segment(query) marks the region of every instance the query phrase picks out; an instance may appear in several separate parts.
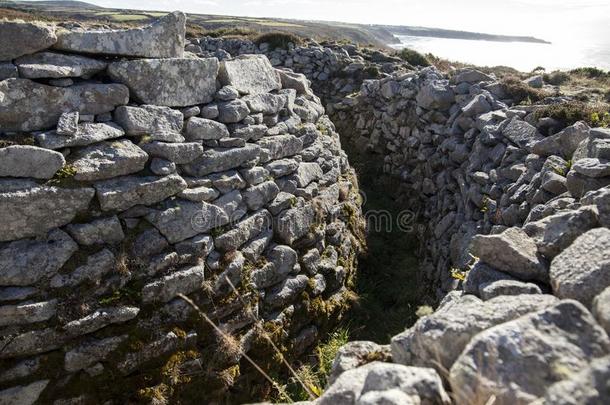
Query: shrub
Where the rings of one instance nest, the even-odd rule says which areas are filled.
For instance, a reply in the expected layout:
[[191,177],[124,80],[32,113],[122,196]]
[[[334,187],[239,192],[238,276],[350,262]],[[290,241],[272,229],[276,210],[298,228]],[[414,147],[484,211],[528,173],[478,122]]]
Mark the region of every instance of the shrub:
[[571,125],[578,121],[583,121],[592,126],[608,126],[610,122],[609,106],[604,104],[593,105],[578,101],[569,101],[567,102],[540,107],[535,113],[535,117],[538,119],[545,117],[550,117],[560,122],[565,126]]
[[250,29],[241,28],[235,27],[228,28],[222,28],[211,30],[205,31],[203,35],[208,36],[213,38],[226,37],[251,37],[258,34],[257,32]]
[[430,66],[430,63],[426,57],[420,53],[414,50],[407,48],[405,48],[398,52],[398,56],[405,61],[414,66]]
[[569,73],[585,77],[592,79],[605,78],[610,78],[610,72],[606,72],[603,70],[593,67],[584,67],[571,70]]
[[254,41],[258,45],[264,43],[268,43],[271,50],[280,49],[287,49],[290,43],[297,45],[301,43],[302,39],[294,34],[282,32],[272,32],[259,35]]
[[546,74],[546,72],[543,76],[543,80],[547,83],[558,86],[566,83],[571,80],[570,79],[570,75],[566,72],[560,71],[554,71],[554,72]]
[[501,80],[501,84],[504,91],[513,101],[514,103],[519,104],[525,102],[534,102],[539,101],[549,95],[542,90],[533,88],[529,86],[516,76],[507,76]]

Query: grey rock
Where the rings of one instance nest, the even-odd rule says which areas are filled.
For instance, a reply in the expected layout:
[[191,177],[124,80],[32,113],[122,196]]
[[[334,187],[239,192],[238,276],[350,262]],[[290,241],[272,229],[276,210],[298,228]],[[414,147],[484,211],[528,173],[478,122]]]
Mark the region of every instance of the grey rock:
[[59,31],[57,41],[53,48],[60,50],[81,53],[132,56],[153,58],[182,57],[184,52],[186,16],[181,12],[173,12],[144,27],[121,30],[85,30]]
[[126,322],[136,317],[141,309],[136,307],[126,306],[120,306],[118,307],[114,307],[99,309],[84,317],[67,323],[63,328],[66,333],[70,336],[78,336],[92,333],[109,325],[113,324]]
[[312,182],[320,179],[323,175],[323,171],[318,163],[310,162],[301,162],[298,167],[296,173],[297,186],[301,188],[308,186]]
[[439,369],[450,369],[472,338],[482,331],[494,326],[522,316],[530,312],[540,310],[554,304],[558,301],[553,295],[530,295],[502,296],[486,301],[482,301],[471,295],[465,295],[442,306],[431,315],[422,317],[408,330],[392,338],[391,345],[393,361],[402,364],[433,367]]
[[346,371],[351,370],[371,362],[369,359],[377,359],[379,360],[384,358],[389,359],[391,355],[390,350],[388,346],[382,346],[376,343],[368,341],[350,341],[339,349],[332,364],[330,374],[328,378],[328,384],[332,385],[337,378]]
[[121,336],[113,337],[97,340],[92,340],[82,344],[66,352],[64,356],[64,366],[65,370],[72,373],[89,368],[99,361],[105,360],[109,354],[118,348],[120,344],[128,338],[127,334]]
[[269,178],[270,174],[268,170],[260,166],[256,166],[256,167],[240,170],[241,175],[247,183],[251,186],[258,185],[262,183]]
[[295,266],[297,263],[297,254],[291,247],[280,245],[272,248],[267,254],[268,261],[259,269],[253,271],[251,275],[251,281],[254,287],[260,289],[272,286],[286,279],[291,273],[293,274],[298,272],[298,266],[295,271]]
[[38,289],[31,287],[4,287],[0,289],[0,301],[18,301],[24,300],[38,293]]
[[55,174],[65,163],[65,159],[61,153],[33,146],[21,145],[15,145],[0,149],[0,177],[28,177],[40,179],[47,179],[52,178]]
[[546,387],[587,366],[593,359],[610,353],[610,341],[604,331],[595,322],[592,316],[580,303],[568,300],[484,331],[477,335],[464,350],[450,370],[449,381],[456,400],[461,403],[484,404],[494,395],[497,404],[515,404],[528,403],[543,395]]
[[18,72],[17,67],[13,64],[9,62],[0,62],[0,81],[5,79],[14,78],[18,77]]
[[63,113],[61,114],[58,120],[56,131],[58,135],[72,136],[76,135],[78,131],[79,115],[79,111],[73,111],[75,112]]
[[101,209],[105,211],[123,211],[136,205],[152,205],[180,192],[188,187],[183,178],[175,174],[163,177],[146,176],[148,177],[130,176],[120,177],[96,183],[94,186],[96,190]]
[[195,142],[177,143],[170,143],[155,141],[141,144],[141,146],[148,155],[165,159],[173,162],[177,164],[186,164],[196,159],[202,155],[203,151],[203,146],[199,143]]
[[3,39],[0,49],[0,61],[7,61],[48,48],[56,42],[57,38],[53,27],[34,22],[10,21],[3,20],[0,24],[0,35]]
[[282,88],[288,89],[292,89],[296,90],[298,95],[305,95],[312,96],[314,95],[310,88],[310,83],[304,74],[297,73],[281,70],[276,70],[276,71],[280,78]]
[[279,159],[297,154],[302,150],[303,146],[302,140],[292,135],[277,135],[275,136],[270,136],[260,139],[257,143],[262,149],[262,154],[261,161],[265,162],[273,160]]
[[281,109],[285,107],[286,101],[286,97],[282,95],[278,95],[266,93],[264,94],[258,94],[254,95],[246,96],[242,99],[246,102],[250,112],[255,113],[262,113],[266,115],[273,115],[279,113]]
[[178,134],[182,131],[183,125],[183,114],[179,111],[167,107],[150,105],[143,105],[138,107],[130,106],[118,106],[114,113],[114,119],[125,131],[127,135],[153,135],[152,138],[159,139],[155,134],[168,132]]
[[219,196],[219,192],[213,188],[203,186],[191,188],[184,190],[178,194],[178,196],[187,200],[198,202],[204,201],[207,202],[211,201],[215,199]]
[[598,214],[597,209],[593,206],[586,206],[574,211],[565,211],[545,217],[544,219],[526,224],[523,229],[536,243],[540,252],[549,259],[553,258],[566,248],[579,236],[597,225],[598,221]]
[[190,141],[201,140],[215,140],[229,137],[229,132],[227,128],[224,124],[208,119],[196,117],[190,117],[186,124],[186,139]]
[[31,405],[36,403],[42,393],[47,386],[50,380],[39,380],[26,385],[21,385],[13,387],[0,391],[0,404],[5,405]]
[[589,405],[600,404],[604,404],[610,402],[610,393],[608,389],[608,382],[610,379],[610,356],[606,356],[602,358],[595,359],[583,369],[552,385],[548,388],[546,393],[541,401],[535,403],[547,405],[580,405],[585,404]]
[[575,170],[571,170],[567,176],[566,186],[571,196],[578,198],[584,196],[587,192],[594,191],[607,186],[610,185],[610,176],[598,178],[586,176],[578,173]]
[[112,244],[120,242],[125,238],[120,221],[116,216],[97,219],[91,222],[83,224],[69,224],[66,229],[75,240],[81,245],[89,246],[90,245],[107,243],[108,244]]
[[150,165],[150,170],[155,174],[159,176],[165,176],[176,173],[176,164],[173,162],[158,158],[152,158]]
[[218,227],[226,225],[229,221],[228,217],[222,209],[214,205],[203,202],[195,202],[178,199],[168,202],[164,210],[154,212],[146,216],[146,219],[158,229],[167,239],[171,243],[179,242]]
[[316,217],[315,210],[312,204],[308,204],[302,207],[295,207],[282,212],[279,214],[274,222],[274,230],[280,241],[289,245],[298,239],[304,236],[309,232],[311,227],[315,222]]
[[34,330],[16,335],[10,335],[4,339],[0,338],[0,343],[4,349],[0,353],[0,359],[11,358],[25,356],[30,356],[36,354],[48,352],[56,349],[62,346],[66,339],[65,335],[59,332],[54,328],[46,328],[44,329]]
[[213,204],[217,206],[223,210],[229,219],[228,223],[229,222],[234,222],[239,220],[246,214],[247,208],[243,202],[243,198],[239,190],[236,190],[228,193],[214,201]]
[[542,88],[544,84],[544,83],[543,79],[541,75],[536,75],[524,80],[524,83],[533,88]]
[[595,317],[597,321],[605,330],[610,337],[610,285],[594,298],[592,306],[592,312]]
[[51,301],[37,302],[33,303],[29,302],[11,305],[0,306],[0,327],[11,325],[21,325],[45,321],[55,316],[56,312],[57,300],[49,300]]
[[103,180],[130,174],[143,170],[148,160],[148,154],[128,140],[123,139],[110,142],[100,142],[77,151],[69,156],[69,162],[76,171],[74,179],[80,181],[92,181]]
[[542,156],[549,156],[559,154],[565,158],[570,159],[578,147],[581,142],[588,138],[589,128],[587,124],[581,121],[580,121],[554,135],[540,140],[533,145],[532,149],[533,153]]
[[255,211],[265,206],[269,202],[275,198],[280,191],[277,185],[272,181],[268,181],[249,188],[245,190],[242,194],[245,203],[249,209]]
[[265,297],[265,304],[272,308],[279,308],[284,307],[306,288],[308,283],[308,277],[304,275],[297,275],[297,276],[288,278],[270,290]]
[[294,172],[297,170],[300,164],[296,160],[292,159],[278,159],[280,160],[275,160],[265,165],[265,167],[274,178],[285,176]]
[[202,59],[187,59],[168,58],[164,59],[143,59],[114,62],[108,66],[108,72],[112,79],[128,86],[133,96],[142,103],[163,106],[178,107],[191,106],[197,104],[204,104],[210,102],[216,90],[216,77],[218,69],[218,60],[214,58]]
[[468,117],[477,116],[487,112],[491,111],[492,107],[491,106],[484,95],[481,94],[474,97],[467,105],[463,107],[463,114]]
[[195,266],[176,271],[158,280],[144,286],[142,290],[142,299],[144,303],[163,302],[168,302],[174,298],[179,294],[187,295],[201,289],[205,280],[204,275],[204,266]]
[[70,189],[48,186],[36,186],[24,190],[4,192],[0,192],[0,221],[3,225],[3,231],[0,237],[0,241],[7,241],[46,234],[49,230],[70,223],[78,213],[86,210],[95,192],[92,188],[78,188]]
[[500,280],[481,286],[480,291],[480,298],[485,301],[500,296],[514,295],[531,294],[542,294],[541,289],[536,284],[523,282],[515,280]]
[[22,240],[13,242],[0,249],[0,285],[12,285],[23,286],[33,284],[44,277],[49,277],[56,273],[63,265],[78,249],[78,245],[64,232],[58,229],[49,233],[47,237],[36,240]]
[[494,80],[492,77],[484,73],[474,69],[464,69],[455,75],[454,79],[456,83],[468,82],[469,83],[478,83],[484,81],[490,81]]
[[269,214],[266,210],[262,210],[244,219],[235,225],[233,229],[229,230],[221,235],[215,238],[215,247],[219,250],[225,252],[235,250],[241,247],[244,243],[260,234],[262,232],[270,228],[271,222],[271,218]]
[[14,366],[7,369],[0,373],[0,382],[5,382],[21,378],[28,377],[36,372],[40,369],[40,363],[41,363],[39,358],[33,358],[21,361]]
[[243,120],[248,115],[250,111],[245,101],[241,100],[234,100],[229,102],[219,103],[218,108],[219,113],[218,120],[223,123],[236,123]]
[[15,65],[17,65],[21,77],[30,79],[49,78],[55,78],[78,77],[88,78],[106,69],[107,63],[103,61],[81,56],[60,54],[51,52],[41,52],[31,55],[23,56],[15,60]]
[[108,124],[104,123],[86,123],[79,124],[77,133],[73,136],[68,137],[59,134],[53,131],[38,134],[34,137],[42,147],[49,149],[58,149],[76,146],[85,146],[107,140],[121,137],[125,134],[120,127],[113,123]]
[[131,254],[132,253],[134,257],[143,258],[154,255],[161,252],[170,245],[168,242],[160,233],[156,228],[149,228],[138,235],[133,242]]
[[243,94],[259,94],[281,89],[281,81],[265,55],[243,55],[230,60],[226,60],[221,63],[219,74],[219,79],[223,85],[230,85]]
[[198,235],[194,237],[178,243],[175,246],[177,253],[181,255],[192,255],[198,258],[203,257],[203,258],[207,257],[214,247],[214,242],[212,237],[208,235]]
[[423,86],[417,94],[416,99],[418,106],[427,109],[433,109],[446,110],[455,102],[455,94],[449,85],[442,81],[432,81]]
[[159,339],[145,345],[144,345],[140,351],[133,353],[128,353],[123,361],[119,363],[117,367],[120,372],[124,375],[130,374],[139,368],[144,364],[153,360],[164,357],[178,350],[183,344],[187,344],[195,340],[197,337],[196,333],[191,332],[184,337],[179,337],[174,332],[170,332]]
[[[6,131],[31,131],[48,129],[55,126],[61,114],[65,112],[78,111],[82,114],[100,114],[112,111],[116,106],[126,104],[129,99],[129,91],[123,84],[80,84],[68,87],[55,87],[37,83],[27,79],[6,79],[0,82],[0,93],[4,95],[3,103],[0,107],[0,126]],[[38,97],[23,97],[23,94],[36,94]]]
[[537,130],[537,129],[528,123],[519,119],[520,118],[514,117],[505,127],[502,132],[502,135],[510,141],[521,148],[531,148],[537,142],[543,139],[542,135]]
[[248,144],[242,148],[237,148],[225,149],[215,148],[204,151],[203,155],[190,164],[184,166],[184,169],[187,174],[194,176],[203,176],[212,173],[226,171],[240,166],[244,163],[252,160],[258,157],[260,152],[260,146],[252,144]]
[[597,178],[601,177],[610,176],[610,161],[606,160],[602,160],[597,158],[586,158],[577,160],[573,163],[572,168],[575,172],[588,177]]
[[234,87],[230,86],[223,86],[216,94],[216,98],[219,100],[224,101],[228,101],[237,99],[239,96],[239,92]]
[[519,228],[509,228],[502,233],[497,235],[476,235],[472,240],[471,247],[471,251],[474,256],[497,269],[510,275],[526,281],[532,280],[543,281],[548,281],[548,271],[547,266],[543,259],[538,255],[535,241]]
[[610,230],[606,228],[596,228],[589,231],[580,236],[568,247],[553,259],[550,268],[550,282],[554,294],[561,298],[569,298],[577,300],[590,307],[594,297],[601,292],[610,284]]
[[53,288],[71,287],[76,286],[86,281],[90,281],[97,285],[101,281],[102,277],[114,269],[116,260],[114,255],[109,249],[104,249],[99,252],[89,256],[85,265],[80,266],[70,273],[66,274],[59,274],[51,279],[50,286]]

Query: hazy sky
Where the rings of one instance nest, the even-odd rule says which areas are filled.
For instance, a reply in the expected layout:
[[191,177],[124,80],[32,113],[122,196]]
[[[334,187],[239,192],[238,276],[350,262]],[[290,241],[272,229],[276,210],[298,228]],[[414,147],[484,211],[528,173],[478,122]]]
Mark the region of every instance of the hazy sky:
[[402,25],[416,25],[504,34],[536,35],[542,37],[556,37],[562,35],[573,35],[576,30],[580,37],[589,37],[593,34],[597,35],[610,36],[610,0],[188,0],[184,1],[164,0],[84,0],[106,7],[141,9],[148,10],[180,10],[194,13],[306,19],[329,20],[364,23],[380,23]]

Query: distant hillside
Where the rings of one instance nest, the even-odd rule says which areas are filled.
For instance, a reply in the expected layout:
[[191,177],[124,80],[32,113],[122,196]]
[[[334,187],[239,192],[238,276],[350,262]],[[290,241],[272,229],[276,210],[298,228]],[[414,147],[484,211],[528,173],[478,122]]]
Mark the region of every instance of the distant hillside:
[[401,35],[427,37],[446,38],[473,40],[483,40],[499,42],[517,42],[540,43],[550,43],[550,42],[530,36],[515,36],[499,35],[482,33],[435,28],[400,26],[381,26],[396,35]]

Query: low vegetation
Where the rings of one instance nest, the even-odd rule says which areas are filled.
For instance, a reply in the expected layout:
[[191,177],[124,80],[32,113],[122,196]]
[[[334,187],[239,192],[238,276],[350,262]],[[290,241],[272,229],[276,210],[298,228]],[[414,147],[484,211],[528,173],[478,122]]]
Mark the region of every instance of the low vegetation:
[[272,32],[266,33],[260,35],[255,38],[254,42],[258,45],[265,43],[269,44],[270,49],[288,49],[289,44],[297,45],[302,43],[302,39],[294,34],[282,32]]
[[530,87],[530,86],[525,83],[518,76],[506,76],[500,82],[504,91],[508,97],[512,99],[515,104],[530,104],[534,102],[540,101],[546,97],[548,97],[550,94],[543,90]]
[[598,127],[606,127],[610,126],[610,106],[607,104],[594,104],[577,101],[569,101],[567,102],[540,107],[535,113],[535,117],[539,119],[545,117],[553,118],[565,126],[571,125],[578,121],[584,121],[591,126]]
[[414,50],[407,48],[403,48],[405,49],[400,50],[397,55],[402,59],[410,64],[414,66],[430,66],[431,64],[426,57],[422,54]]

